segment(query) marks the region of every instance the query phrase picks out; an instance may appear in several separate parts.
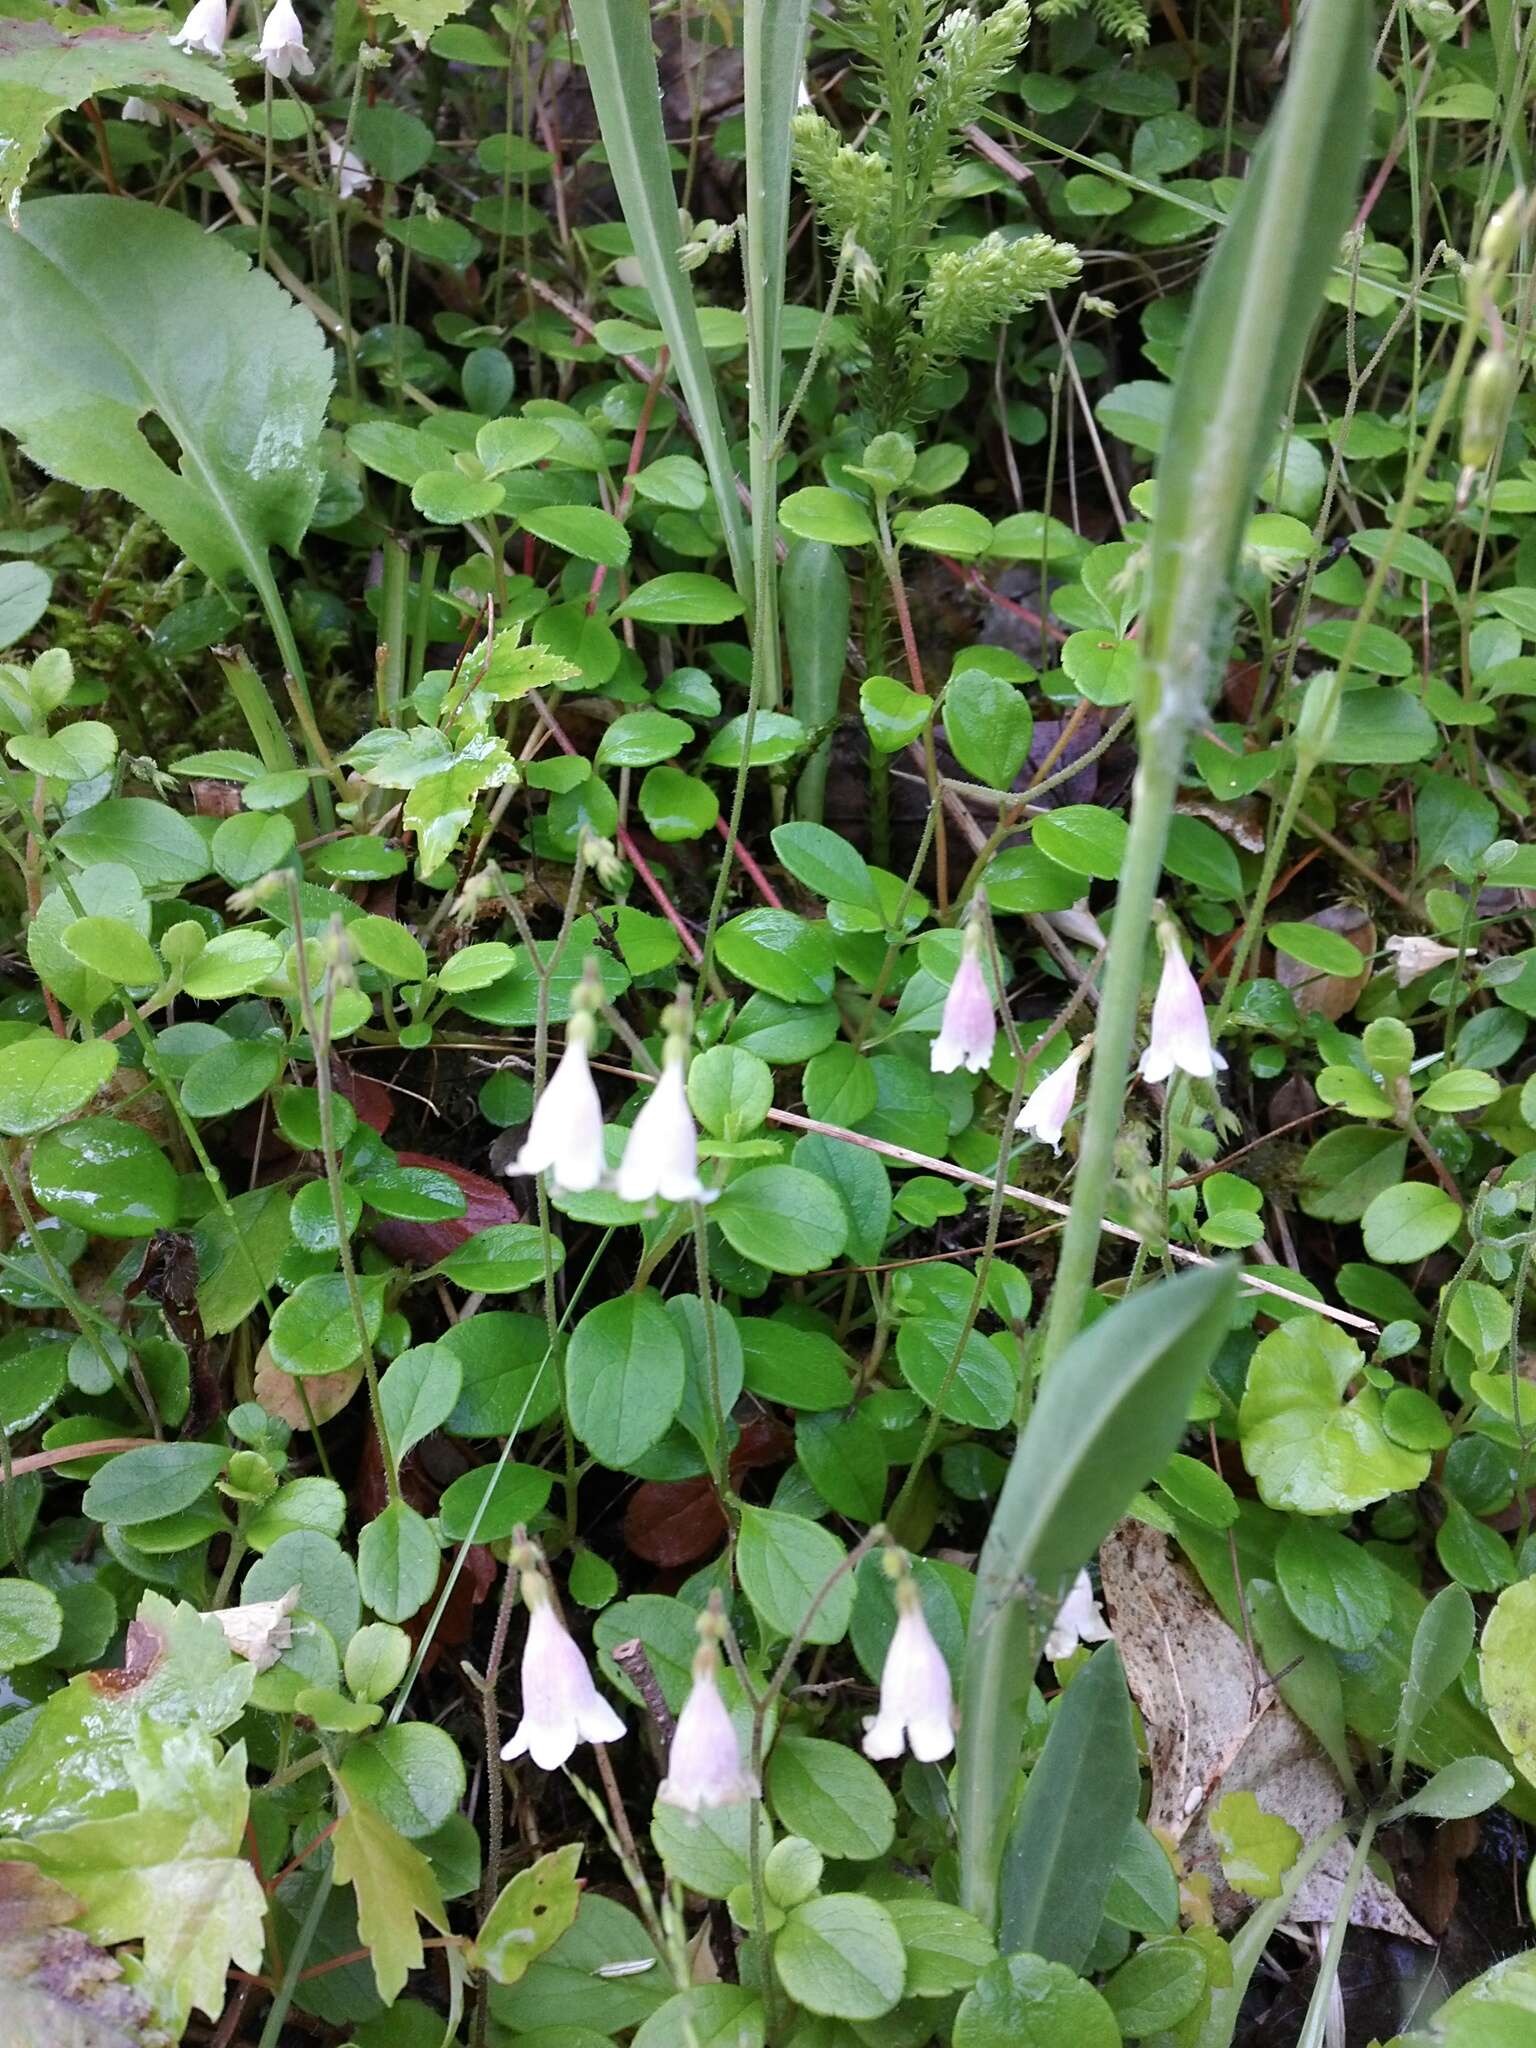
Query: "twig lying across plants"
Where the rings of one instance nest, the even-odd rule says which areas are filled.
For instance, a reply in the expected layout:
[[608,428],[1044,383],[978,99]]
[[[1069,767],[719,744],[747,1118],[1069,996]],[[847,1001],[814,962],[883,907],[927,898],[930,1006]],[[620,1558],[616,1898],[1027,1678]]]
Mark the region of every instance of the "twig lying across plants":
[[[830,1137],[968,1185],[991,1188],[993,1178],[944,1160],[786,1110],[770,1108],[766,1120],[811,1133]],[[1271,1296],[1373,1336],[1380,1334],[1379,1325],[1371,1319],[1314,1299],[1247,1272],[1240,1273],[1243,1285],[1251,1292]],[[1010,1184],[1003,1188],[1004,1196],[1064,1219],[1068,1213],[1068,1204]],[[1222,1262],[1173,1244],[1168,1250],[1176,1262],[1192,1266],[1214,1266]],[[1103,1220],[1103,1233],[1140,1247],[1145,1236],[1129,1227]]]

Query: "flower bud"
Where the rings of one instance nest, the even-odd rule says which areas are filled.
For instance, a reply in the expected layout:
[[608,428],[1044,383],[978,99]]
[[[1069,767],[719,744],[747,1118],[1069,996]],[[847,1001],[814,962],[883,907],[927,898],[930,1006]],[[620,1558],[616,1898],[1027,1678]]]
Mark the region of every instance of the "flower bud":
[[1505,268],[1513,262],[1518,253],[1520,235],[1526,203],[1526,194],[1518,187],[1491,217],[1484,230],[1479,247],[1479,260],[1492,267]]
[[1488,350],[1475,366],[1468,380],[1461,430],[1460,460],[1465,470],[1481,471],[1496,456],[1518,380],[1516,365],[1508,349]]

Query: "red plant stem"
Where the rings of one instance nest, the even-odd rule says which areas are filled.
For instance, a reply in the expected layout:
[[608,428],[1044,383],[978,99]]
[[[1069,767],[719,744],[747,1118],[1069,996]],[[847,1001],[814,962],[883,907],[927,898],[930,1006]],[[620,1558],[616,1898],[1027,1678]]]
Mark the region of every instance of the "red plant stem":
[[[657,398],[666,375],[669,352],[664,347],[658,351],[656,369],[646,388],[645,397],[633,437],[622,488],[615,515],[622,524],[633,500],[634,479],[643,461],[647,437]],[[606,578],[607,566],[599,563],[594,569],[586,608],[589,616],[594,613]]]
[[984,597],[990,602],[1020,617],[1043,633],[1058,641],[1064,641],[1068,636],[1065,631],[1039,613],[992,588],[975,568],[963,565],[941,554],[938,558],[943,567],[958,580]]
[[[702,949],[663,887],[645,860],[628,829],[621,824],[616,827],[617,842],[644,885],[679,935],[690,958],[696,963],[702,959]],[[577,750],[537,691],[528,693],[538,715],[564,753],[574,755]]]
[[[627,828],[621,825],[615,830],[618,842],[643,882],[683,938],[691,959],[697,962],[702,958],[702,951],[637,847]],[[738,841],[731,846],[734,855],[769,907],[782,908],[782,902],[754,859]],[[572,756],[578,751],[538,692],[531,692],[530,697],[539,715],[563,752]],[[724,821],[717,817],[716,824],[720,836],[729,842],[729,834]]]

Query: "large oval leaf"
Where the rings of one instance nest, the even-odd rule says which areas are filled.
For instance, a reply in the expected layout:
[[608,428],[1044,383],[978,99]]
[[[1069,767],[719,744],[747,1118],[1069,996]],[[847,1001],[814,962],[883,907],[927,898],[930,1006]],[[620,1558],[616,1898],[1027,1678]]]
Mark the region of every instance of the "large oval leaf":
[[[19,208],[15,233],[0,238],[0,421],[37,465],[83,488],[116,490],[156,521],[188,559],[218,583],[241,571],[261,590],[268,582],[267,550],[275,544],[296,550],[316,504],[321,478],[316,446],[332,379],[320,326],[238,251],[177,212],[118,197],[73,196],[37,200]],[[156,415],[181,447],[180,469],[163,462],[140,427],[148,414]]]

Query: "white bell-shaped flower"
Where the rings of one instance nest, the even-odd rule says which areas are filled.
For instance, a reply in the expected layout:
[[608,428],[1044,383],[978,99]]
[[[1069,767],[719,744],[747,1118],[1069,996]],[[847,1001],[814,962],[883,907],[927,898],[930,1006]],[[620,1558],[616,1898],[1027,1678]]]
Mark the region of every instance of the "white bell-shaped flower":
[[302,28],[291,0],[273,0],[265,21],[258,49],[258,60],[275,79],[285,79],[295,70],[300,76],[311,76],[314,68],[304,41]]
[[196,0],[180,28],[169,37],[170,42],[190,53],[199,52],[216,59],[222,58],[227,30],[227,0]]
[[904,1573],[896,1587],[898,1618],[882,1671],[878,1712],[867,1720],[862,1746],[866,1756],[879,1761],[894,1758],[907,1746],[918,1761],[934,1763],[950,1753],[954,1745],[954,1706],[949,1669],[926,1623],[915,1582]]
[[590,1071],[589,1047],[593,1033],[591,1018],[579,1011],[569,1019],[563,1054],[535,1106],[527,1134],[511,1169],[517,1173],[548,1173],[554,1189],[577,1194],[598,1188],[605,1174],[602,1106]]
[[621,1200],[644,1203],[658,1196],[667,1201],[712,1201],[717,1193],[704,1185],[698,1175],[697,1133],[686,1097],[683,1045],[676,1038],[668,1042],[661,1075],[633,1122],[617,1174],[616,1188]]
[[757,1796],[758,1784],[744,1765],[736,1732],[718,1687],[718,1655],[712,1642],[704,1641],[695,1657],[691,1690],[677,1721],[668,1756],[668,1771],[658,1790],[658,1799],[694,1815],[705,1809],[741,1804]]
[[1166,1082],[1176,1070],[1194,1078],[1210,1079],[1228,1064],[1212,1045],[1204,1002],[1198,985],[1180,949],[1176,928],[1166,921],[1159,924],[1158,934],[1163,954],[1163,965],[1152,1013],[1149,1041],[1138,1066],[1141,1077],[1151,1083]]
[[1393,959],[1395,977],[1399,988],[1406,987],[1417,978],[1458,959],[1459,949],[1420,935],[1398,936],[1387,938],[1385,950]]
[[623,1721],[597,1691],[584,1656],[556,1614],[546,1586],[538,1571],[524,1571],[521,1590],[531,1613],[521,1666],[523,1716],[514,1734],[500,1753],[507,1761],[528,1753],[539,1768],[550,1771],[564,1765],[580,1742],[605,1743],[619,1739],[625,1732]]
[[328,137],[326,147],[331,168],[338,174],[338,196],[344,201],[359,195],[367,190],[373,181],[361,159],[334,137]]
[[211,1611],[211,1618],[218,1622],[230,1649],[253,1664],[258,1673],[270,1669],[293,1642],[293,1630],[290,1618],[298,1605],[302,1589],[296,1585],[279,1598]]
[[930,1049],[931,1072],[948,1073],[963,1065],[970,1072],[980,1072],[990,1064],[996,1037],[996,1017],[992,996],[986,984],[979,958],[981,927],[975,920],[967,929],[964,953],[944,1003],[940,1030]]
[[1016,1129],[1049,1144],[1058,1154],[1065,1125],[1075,1105],[1079,1072],[1091,1049],[1092,1036],[1081,1041],[1054,1070],[1040,1081],[1023,1104],[1016,1121]]
[[1044,1656],[1055,1663],[1069,1657],[1082,1643],[1108,1641],[1112,1632],[1094,1596],[1091,1580],[1085,1569],[1078,1573],[1061,1606],[1045,1641]]
[[121,118],[126,121],[135,122],[158,127],[164,125],[164,116],[155,104],[137,95],[129,95],[124,101],[121,110]]

